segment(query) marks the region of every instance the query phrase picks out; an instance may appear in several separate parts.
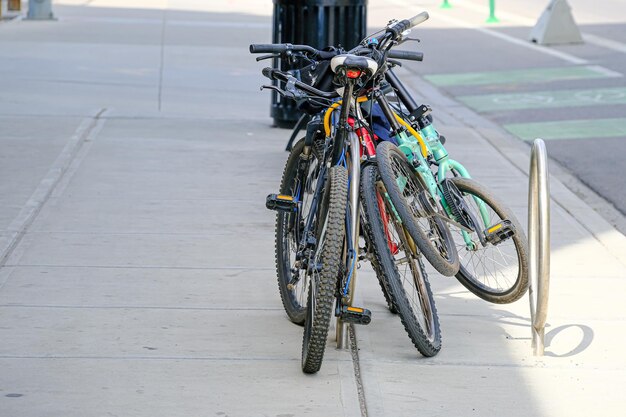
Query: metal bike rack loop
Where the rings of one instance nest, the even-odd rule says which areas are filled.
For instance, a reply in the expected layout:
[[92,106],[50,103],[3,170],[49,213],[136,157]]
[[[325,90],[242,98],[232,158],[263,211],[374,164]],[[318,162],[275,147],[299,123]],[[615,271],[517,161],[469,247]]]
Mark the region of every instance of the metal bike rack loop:
[[[547,319],[550,273],[550,198],[547,163],[547,153],[545,143],[542,139],[535,139],[532,146],[529,177],[529,187],[528,222],[530,259],[529,264],[529,292],[531,316],[532,340],[532,345],[535,356],[543,356],[544,350],[545,325]],[[534,285],[536,285],[536,296]]]

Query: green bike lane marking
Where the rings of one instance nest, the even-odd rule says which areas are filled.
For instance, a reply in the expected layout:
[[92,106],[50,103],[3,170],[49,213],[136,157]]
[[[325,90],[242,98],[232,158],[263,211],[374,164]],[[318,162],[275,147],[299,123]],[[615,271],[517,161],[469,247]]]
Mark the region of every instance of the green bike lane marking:
[[528,123],[507,124],[503,127],[513,134],[526,141],[531,141],[537,138],[541,138],[545,140],[566,139],[583,139],[596,138],[619,137],[626,137],[626,118],[612,118],[610,119],[572,120]]
[[507,110],[513,110],[551,108],[606,105],[626,104],[626,87],[618,87],[614,88],[589,89],[571,90],[546,91],[522,93],[461,96],[457,97],[461,102],[479,112],[485,112]]
[[530,83],[540,83],[556,81],[586,79],[616,77],[621,77],[622,74],[600,66],[574,66],[572,67],[544,68],[537,68],[518,70],[487,72],[455,73],[449,74],[440,74],[423,76],[425,79],[438,86],[484,85],[493,84]]

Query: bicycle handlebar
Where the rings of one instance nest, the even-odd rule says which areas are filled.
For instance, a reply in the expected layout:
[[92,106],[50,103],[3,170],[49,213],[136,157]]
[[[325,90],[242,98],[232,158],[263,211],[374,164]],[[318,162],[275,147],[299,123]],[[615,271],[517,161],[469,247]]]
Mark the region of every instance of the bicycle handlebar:
[[[322,60],[329,59],[343,52],[342,50],[321,51],[307,45],[295,45],[288,43],[282,44],[251,44],[249,48],[250,52],[254,54],[259,53],[282,54],[289,51],[298,52],[304,52]],[[298,89],[319,97],[330,99],[338,97],[338,93],[319,90],[307,84],[300,81],[288,73],[283,72],[277,69],[267,67],[262,70],[263,75],[269,79],[282,81],[292,85]],[[386,36],[391,36],[388,39],[396,40],[401,37],[402,33],[411,28],[426,21],[429,17],[428,12],[423,12],[408,19],[394,22],[386,27]],[[388,48],[387,57],[393,59],[398,59],[418,61],[423,61],[423,53],[410,51],[395,51]],[[372,49],[361,44],[349,52],[357,55],[371,53]]]
[[[287,42],[282,44],[250,44],[249,51],[254,54],[260,53],[281,54],[288,51],[299,52],[304,52],[321,59],[329,59],[339,54],[339,50],[325,51],[320,51],[308,45],[294,45]],[[416,15],[409,19],[395,22],[389,25],[385,32],[392,35],[395,40],[405,31],[425,21],[429,18],[429,14],[425,11]],[[419,53],[412,54],[408,51],[390,51],[390,57],[397,59],[405,59],[419,61],[423,59],[423,54]],[[362,45],[357,47],[347,53],[359,54],[357,51],[363,48]]]
[[282,44],[251,44],[249,48],[250,52],[254,54],[259,53],[277,53],[281,54],[288,51],[299,52],[305,52],[316,58],[325,59],[329,59],[339,54],[339,50],[325,51],[320,51],[308,45],[295,45],[288,43],[284,43]]
[[[339,54],[339,50],[331,51],[320,51],[306,45],[278,44],[250,44],[250,53],[283,53],[289,50],[307,52],[321,59],[329,59]],[[390,50],[388,56],[389,58],[419,61],[423,61],[423,53],[421,52]],[[347,53],[360,54],[371,52],[371,49],[357,45],[357,47]]]

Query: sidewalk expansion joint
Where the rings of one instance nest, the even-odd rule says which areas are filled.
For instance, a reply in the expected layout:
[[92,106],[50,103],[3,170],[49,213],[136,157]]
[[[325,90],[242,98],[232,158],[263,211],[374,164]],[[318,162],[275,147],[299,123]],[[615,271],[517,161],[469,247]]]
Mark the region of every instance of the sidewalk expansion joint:
[[355,380],[357,389],[358,399],[360,407],[361,417],[368,417],[367,405],[364,391],[362,378],[360,368],[360,364],[358,352],[358,348],[356,336],[354,326],[351,324],[347,326],[348,328],[350,344],[350,348],[354,370]]
[[104,122],[101,117],[107,110],[103,108],[92,117],[85,118],[67,143],[18,215],[8,227],[10,234],[7,242],[0,249],[0,267],[4,266],[19,245],[26,233],[45,205],[76,159],[84,143],[95,137],[101,129]]

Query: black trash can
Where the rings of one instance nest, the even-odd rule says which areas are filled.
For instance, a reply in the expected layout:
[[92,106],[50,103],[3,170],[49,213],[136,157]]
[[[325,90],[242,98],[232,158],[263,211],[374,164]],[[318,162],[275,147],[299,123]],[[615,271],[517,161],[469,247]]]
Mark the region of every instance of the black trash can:
[[[311,45],[319,50],[329,46],[341,46],[348,50],[354,47],[366,36],[366,12],[367,0],[273,0],[274,5],[273,18],[273,43],[286,43]],[[277,93],[273,92],[272,97],[271,114],[277,127],[292,128],[301,116],[301,112],[296,108],[296,104],[291,100],[281,98]],[[289,63],[276,60],[274,65],[284,71],[293,69]]]

